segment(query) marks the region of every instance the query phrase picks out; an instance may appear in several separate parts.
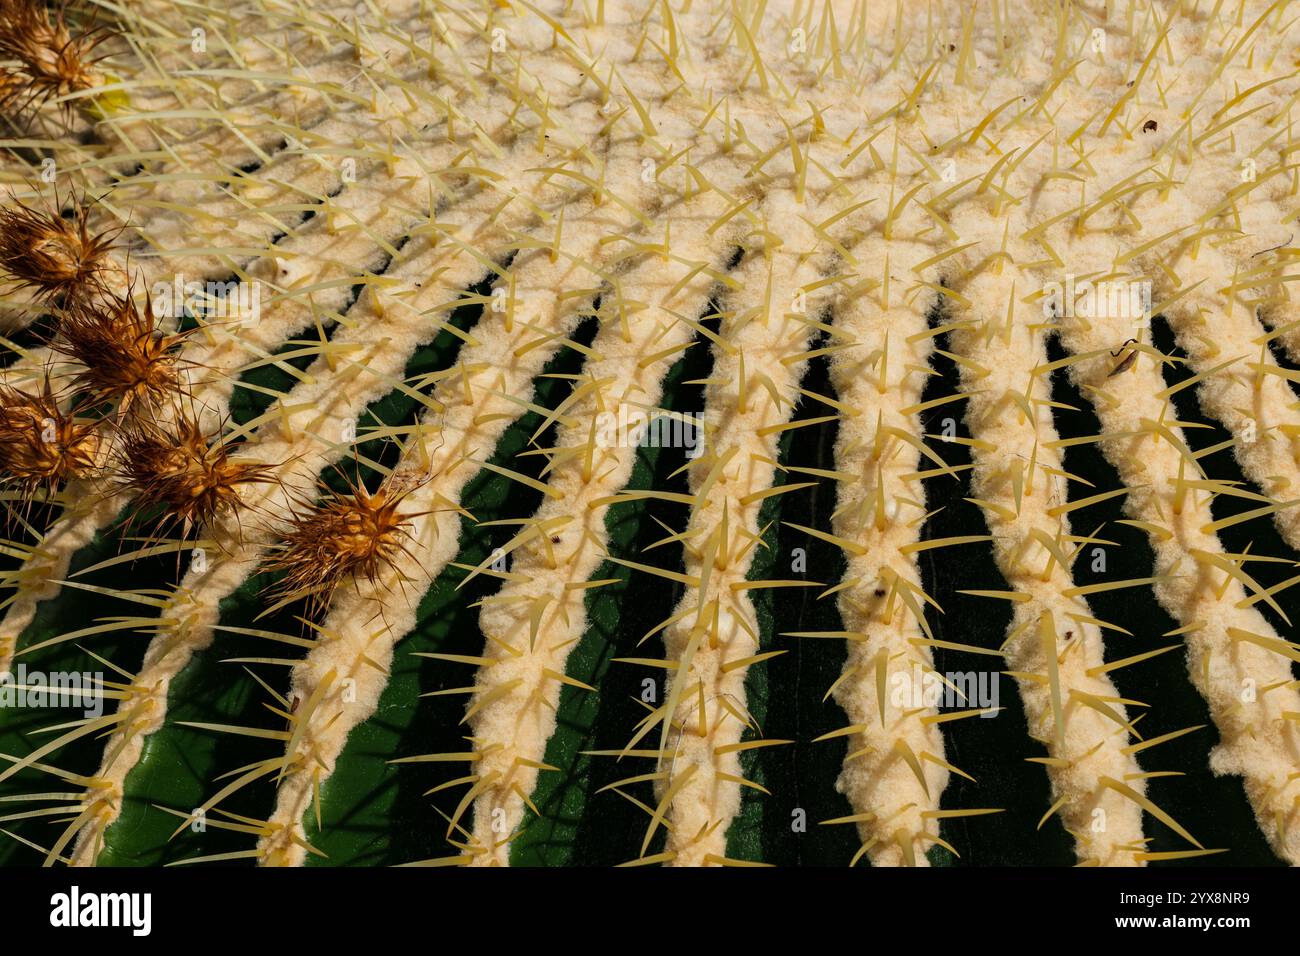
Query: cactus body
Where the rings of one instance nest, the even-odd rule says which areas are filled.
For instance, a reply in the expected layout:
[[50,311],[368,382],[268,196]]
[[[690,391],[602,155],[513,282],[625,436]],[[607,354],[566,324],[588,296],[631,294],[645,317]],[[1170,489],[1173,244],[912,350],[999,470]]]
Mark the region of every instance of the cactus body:
[[1300,33],[1284,2],[957,3],[406,0],[212,8],[150,0],[96,18],[90,6],[0,0],[0,103],[15,134],[0,161],[0,671],[0,853],[7,862],[71,864],[839,864],[1300,862],[1300,703],[1292,619],[1300,537],[1300,342],[1289,294],[1297,202],[1292,138]]

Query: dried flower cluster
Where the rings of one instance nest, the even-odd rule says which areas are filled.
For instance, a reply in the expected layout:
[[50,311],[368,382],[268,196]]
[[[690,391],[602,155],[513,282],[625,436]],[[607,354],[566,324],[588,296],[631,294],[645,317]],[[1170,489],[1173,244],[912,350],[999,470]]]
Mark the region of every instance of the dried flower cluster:
[[85,202],[73,203],[69,216],[60,215],[56,210],[33,208],[23,204],[0,206],[0,279],[4,280],[9,291],[29,289],[51,305],[63,304],[76,297],[89,298],[99,290],[113,268],[109,253],[116,235],[116,230],[94,233],[90,226],[91,209]]
[[107,293],[92,300],[78,299],[68,308],[59,310],[58,337],[49,344],[52,349],[80,366],[69,386],[92,404],[113,404],[120,420],[143,405],[155,409],[183,393],[186,383],[179,366],[178,352],[189,332],[165,333],[160,330],[150,299],[144,298],[142,307],[129,292],[122,295]]
[[[58,8],[51,8],[39,0],[0,0],[0,61],[12,61],[14,66],[0,68],[0,113],[12,117],[37,111],[49,100],[88,90],[99,84],[94,55],[96,48],[112,35],[108,28],[71,29],[66,14],[66,2]],[[64,103],[63,110],[69,112],[70,104]]]
[[180,414],[172,429],[164,429],[154,423],[138,419],[124,429],[120,447],[118,466],[122,482],[134,497],[140,512],[160,511],[159,535],[179,525],[182,539],[188,538],[192,529],[209,525],[239,508],[241,486],[272,481],[273,466],[259,462],[243,461],[231,456],[229,447],[217,436],[205,434],[193,418]]
[[267,567],[283,576],[270,593],[280,602],[308,598],[316,614],[328,607],[332,594],[343,581],[362,579],[374,585],[405,548],[404,538],[409,537],[411,522],[420,514],[400,510],[406,492],[382,488],[371,495],[364,486],[349,480],[349,493],[326,492],[316,501],[302,502],[299,510],[293,513]]
[[48,379],[40,392],[32,394],[0,384],[0,488],[16,485],[23,498],[30,500],[40,491],[52,493],[70,479],[91,477],[98,463],[101,442],[96,421],[78,416],[61,408]]

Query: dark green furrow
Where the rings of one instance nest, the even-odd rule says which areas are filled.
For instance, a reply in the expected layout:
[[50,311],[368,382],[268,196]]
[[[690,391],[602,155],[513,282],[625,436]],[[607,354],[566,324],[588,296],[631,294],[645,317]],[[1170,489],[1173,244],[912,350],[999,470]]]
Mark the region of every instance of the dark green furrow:
[[[568,685],[562,689],[555,730],[542,761],[559,771],[541,774],[532,798],[542,816],[530,817],[511,847],[511,865],[542,866],[612,864],[636,857],[646,818],[640,810],[611,791],[596,792],[609,781],[633,774],[635,763],[583,753],[624,745],[628,729],[644,712],[638,703],[645,679],[657,680],[662,690],[662,676],[611,659],[622,656],[647,656],[645,647],[636,648],[643,634],[657,624],[663,608],[675,606],[682,587],[665,579],[606,561],[594,572],[593,579],[618,581],[587,593],[588,628],[568,658],[565,674],[599,689],[596,695]],[[654,518],[670,527],[680,526],[688,509],[676,503],[648,499],[616,503],[606,514],[610,555],[671,570],[681,570],[681,547],[642,550],[666,534]],[[669,479],[686,461],[684,448],[640,446],[627,488],[686,490],[685,473]],[[708,345],[699,338],[665,375],[663,409],[694,412],[699,386],[682,386],[680,382],[707,376]],[[603,739],[610,727],[624,739]],[[640,798],[650,800],[648,784]]]
[[[232,658],[266,657],[295,659],[303,654],[301,648],[256,637],[221,631],[210,648],[194,657],[170,685],[166,723],[148,739],[139,764],[127,776],[121,817],[107,832],[101,864],[150,865],[249,848],[247,835],[213,826],[200,831],[191,827],[172,837],[181,819],[159,807],[188,814],[227,782],[220,775],[258,759],[267,741],[181,726],[182,721],[279,728],[267,705],[282,707],[252,676],[253,672],[279,693],[286,677],[283,665],[225,663]],[[294,604],[258,620],[265,603],[264,589],[275,582],[274,576],[258,573],[221,604],[221,627],[255,628],[294,636],[304,631],[296,617],[306,609]],[[424,408],[414,397],[395,391],[372,404],[360,418],[358,433],[363,436],[369,428],[412,422]],[[408,361],[404,376],[408,381],[452,364],[463,340],[445,329]],[[267,784],[253,784],[220,803],[223,810],[255,817],[268,814]],[[370,469],[346,459],[324,476],[330,486],[341,487],[345,477],[365,481],[373,490],[377,477]],[[293,386],[289,373],[269,366],[250,373],[256,384],[281,391]],[[244,389],[242,403],[231,407],[250,419],[269,405],[269,395]],[[396,446],[391,441],[358,441],[358,455],[376,460],[390,458]],[[459,330],[470,328],[482,309],[468,306],[454,311],[448,321]],[[215,812],[210,820],[223,819]]]
[[[949,722],[942,725],[947,761],[974,777],[974,782],[952,773],[940,803],[941,809],[1002,808],[1001,814],[945,820],[940,835],[958,851],[959,859],[937,845],[928,852],[932,862],[959,865],[1073,865],[1072,841],[1055,818],[1036,831],[1035,825],[1051,804],[1047,776],[1042,766],[1027,762],[1027,758],[1047,755],[1044,747],[1030,738],[1025,714],[1014,680],[1002,675],[1000,659],[938,647],[933,654],[935,669],[944,674],[973,672],[983,677],[987,689],[997,688],[998,714]],[[1001,648],[1012,616],[1006,602],[957,593],[962,590],[1005,590],[1007,585],[993,560],[991,545],[922,551],[919,564],[923,588],[942,606],[942,613],[927,605],[924,612],[935,639],[990,649]],[[922,541],[961,535],[988,535],[989,529],[981,509],[970,501],[970,471],[960,471],[958,480],[944,474],[925,479],[927,506],[932,513],[921,528]],[[922,414],[921,429],[930,448],[952,467],[971,464],[970,446],[942,437],[971,438],[965,417],[966,399],[932,408]],[[935,370],[922,394],[923,402],[953,394],[960,388],[960,374],[952,360],[936,352],[930,363]],[[941,712],[969,709],[966,703],[946,700]],[[937,350],[950,350],[947,332],[934,340]],[[947,317],[940,309],[930,319],[937,324]]]
[[[844,667],[844,642],[783,637],[785,631],[843,629],[834,596],[819,596],[843,577],[845,561],[836,547],[789,526],[828,527],[835,504],[835,483],[821,479],[814,486],[766,499],[757,524],[765,531],[748,578],[752,580],[782,579],[819,581],[822,586],[753,591],[761,641],[758,653],[780,650],[784,653],[750,669],[746,681],[747,704],[760,730],[746,729],[742,739],[779,739],[793,742],[742,753],[743,776],[770,790],[770,795],[743,787],[741,811],[728,833],[727,854],[730,858],[781,865],[847,865],[858,845],[853,828],[821,826],[820,821],[853,813],[846,799],[834,790],[845,752],[842,740],[813,743],[813,739],[848,722],[834,700],[821,700]],[[838,421],[794,429],[783,434],[778,459],[780,464],[832,469]],[[833,394],[825,357],[811,361],[801,387],[829,397]],[[803,398],[791,419],[802,422],[826,414],[826,405]],[[806,475],[778,470],[775,486],[811,481]]]
[[[312,864],[349,865],[408,862],[454,854],[424,791],[465,773],[464,764],[390,764],[393,758],[416,753],[466,751],[463,695],[424,697],[420,694],[472,683],[472,669],[415,656],[419,653],[481,654],[475,602],[497,588],[490,575],[477,575],[468,585],[458,588],[469,572],[449,565],[419,603],[416,627],[396,649],[390,676],[376,713],[352,732],[331,778],[321,788],[321,827],[309,812],[306,822],[308,842],[328,856],[308,858]],[[514,526],[482,527],[484,522],[530,517],[540,503],[541,493],[485,469],[468,482],[460,502],[476,520],[462,519],[457,564],[477,567],[518,530]],[[519,457],[524,450],[551,447],[559,423],[551,423],[535,440],[531,440],[544,418],[530,411],[510,426],[490,459],[493,463],[537,479],[547,459],[539,455]],[[574,387],[570,377],[581,368],[581,354],[568,348],[552,359],[536,383],[536,405],[557,408]],[[450,817],[463,789],[443,789],[431,802]],[[589,317],[572,337],[578,344],[590,344],[600,320]]]

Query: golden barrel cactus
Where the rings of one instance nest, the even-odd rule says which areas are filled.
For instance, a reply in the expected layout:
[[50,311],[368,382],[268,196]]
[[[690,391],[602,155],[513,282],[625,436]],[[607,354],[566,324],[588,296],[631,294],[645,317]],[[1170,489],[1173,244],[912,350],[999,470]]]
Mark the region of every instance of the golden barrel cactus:
[[839,865],[1300,863],[1300,646],[1291,639],[1300,527],[1300,335],[1291,305],[1300,168],[1294,165],[1300,26],[1285,0],[975,0],[911,4],[861,0],[378,0],[74,3],[0,0],[0,100],[7,128],[0,165],[0,852],[9,864]]

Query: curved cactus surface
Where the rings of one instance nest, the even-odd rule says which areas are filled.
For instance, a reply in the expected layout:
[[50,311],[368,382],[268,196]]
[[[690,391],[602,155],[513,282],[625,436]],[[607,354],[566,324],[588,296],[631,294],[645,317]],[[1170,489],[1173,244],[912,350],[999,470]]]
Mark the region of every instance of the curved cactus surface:
[[1300,601],[1300,329],[1290,292],[1295,277],[1300,28],[1286,0],[882,3],[877,0],[327,0],[321,3],[0,3],[0,647],[0,863],[15,865],[1163,865],[1300,863]]

